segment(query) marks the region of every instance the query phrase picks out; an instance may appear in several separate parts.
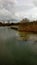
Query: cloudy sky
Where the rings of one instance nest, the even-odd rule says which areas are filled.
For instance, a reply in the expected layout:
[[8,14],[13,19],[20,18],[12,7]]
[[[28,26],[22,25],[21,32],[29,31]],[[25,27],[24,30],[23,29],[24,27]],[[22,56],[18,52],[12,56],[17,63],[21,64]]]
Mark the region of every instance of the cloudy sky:
[[15,18],[13,19],[18,18],[19,19],[26,18],[26,17],[32,20],[35,19],[37,19],[37,0],[0,0],[0,19],[10,19]]

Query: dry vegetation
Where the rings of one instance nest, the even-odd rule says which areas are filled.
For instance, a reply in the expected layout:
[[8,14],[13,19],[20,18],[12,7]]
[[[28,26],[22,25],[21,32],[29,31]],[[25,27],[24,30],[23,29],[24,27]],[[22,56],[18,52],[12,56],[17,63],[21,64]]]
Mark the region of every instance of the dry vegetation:
[[31,32],[36,33],[37,33],[37,21],[31,21],[31,23],[28,19],[24,19],[20,22],[19,27],[19,31]]

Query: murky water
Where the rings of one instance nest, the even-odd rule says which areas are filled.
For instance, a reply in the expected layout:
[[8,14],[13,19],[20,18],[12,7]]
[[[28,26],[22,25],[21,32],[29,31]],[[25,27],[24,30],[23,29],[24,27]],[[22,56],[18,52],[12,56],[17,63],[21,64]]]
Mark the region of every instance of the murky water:
[[[14,30],[9,29],[6,27],[0,27],[0,65],[37,65],[37,41],[33,41],[29,40],[25,41],[27,40],[20,40],[18,39],[20,35],[18,35],[18,32]],[[37,36],[32,35],[34,36],[34,39],[36,37],[37,39]]]
[[20,39],[22,40],[26,40],[27,42],[27,40],[31,41],[29,40],[33,41],[37,41],[37,34],[26,32],[22,31],[24,32],[20,32],[16,33],[18,34]]

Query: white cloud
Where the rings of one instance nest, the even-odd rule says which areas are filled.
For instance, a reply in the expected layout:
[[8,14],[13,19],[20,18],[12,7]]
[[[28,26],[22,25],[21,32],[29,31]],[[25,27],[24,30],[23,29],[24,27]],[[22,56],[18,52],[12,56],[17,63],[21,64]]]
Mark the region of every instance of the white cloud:
[[0,10],[0,15],[11,15],[11,13],[7,10],[3,8],[3,9]]
[[35,7],[29,10],[24,12],[25,11],[16,12],[15,15],[16,16],[20,18],[26,18],[26,17],[32,20],[35,19],[37,19],[37,7]]
[[16,3],[18,1],[14,0],[0,0],[0,2],[7,2]]
[[[37,6],[34,5],[37,5],[37,0],[20,0],[20,5],[17,6],[21,7],[16,9],[20,9],[16,11],[15,14],[17,17],[21,18],[25,18],[26,17],[32,20],[35,19],[37,19]],[[24,10],[23,8],[24,6]],[[19,5],[19,2],[18,3]],[[22,6],[23,6],[23,7],[22,8]]]
[[35,7],[34,6],[33,0],[16,0],[18,1],[16,5],[17,5],[16,8],[17,6],[16,10],[15,15],[16,16],[20,18],[27,17],[30,15],[28,12],[30,10]]
[[33,0],[34,5],[37,6],[37,0]]
[[14,12],[15,14],[14,9],[14,5],[16,4],[16,0],[0,0],[0,18],[4,18],[2,17],[6,18],[9,17],[7,18],[11,17],[9,18],[15,18]]
[[6,19],[7,17],[10,18],[23,18],[27,17],[33,19],[31,18],[36,18],[37,20],[37,0],[0,0],[0,18],[3,18],[3,15]]
[[37,19],[37,7],[36,7],[32,8],[32,9],[28,11],[29,17],[31,19]]
[[33,5],[32,0],[17,0],[17,4],[18,6],[21,5],[21,6],[26,5]]

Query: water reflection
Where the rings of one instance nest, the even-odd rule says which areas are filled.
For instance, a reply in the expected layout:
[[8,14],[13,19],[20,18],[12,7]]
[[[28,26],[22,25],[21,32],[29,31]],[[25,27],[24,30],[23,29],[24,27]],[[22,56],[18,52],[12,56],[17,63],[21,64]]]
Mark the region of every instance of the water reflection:
[[27,41],[27,40],[36,41],[37,41],[37,34],[35,34],[27,32],[19,32],[18,36],[19,34],[19,39]]
[[[1,27],[0,30],[0,65],[37,65],[37,40],[35,45],[35,41],[27,40],[28,41],[16,39],[19,38],[20,35],[18,35],[19,32],[6,28],[8,27],[5,28]],[[37,37],[37,36],[36,35],[36,37]]]

